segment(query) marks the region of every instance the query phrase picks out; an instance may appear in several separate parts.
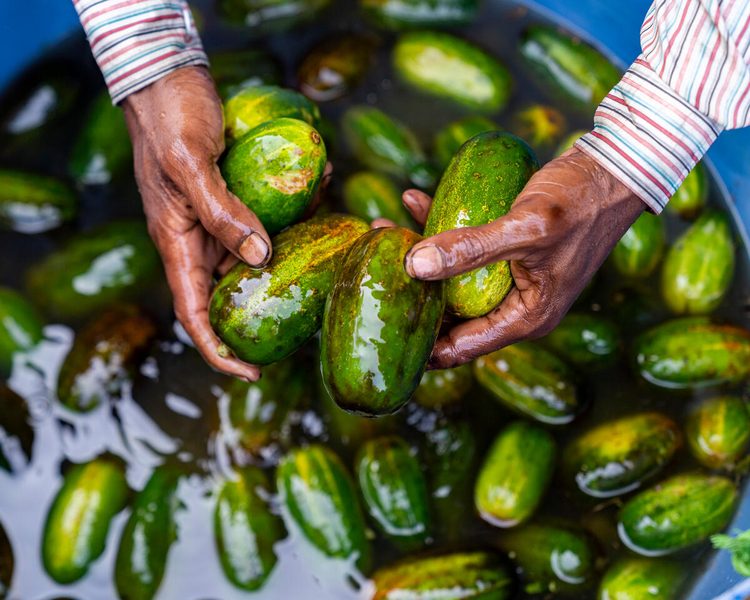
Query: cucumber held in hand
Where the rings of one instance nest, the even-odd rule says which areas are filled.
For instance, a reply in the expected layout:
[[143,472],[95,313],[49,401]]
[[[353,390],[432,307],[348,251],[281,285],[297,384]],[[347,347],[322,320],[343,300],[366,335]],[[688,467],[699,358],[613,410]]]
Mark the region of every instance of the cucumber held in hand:
[[334,272],[351,245],[368,230],[368,224],[355,217],[336,214],[315,218],[291,227],[273,239],[274,254],[270,263],[263,269],[254,269],[240,262],[220,280],[213,293],[209,314],[211,325],[225,344],[241,359],[254,364],[266,365],[287,357],[312,337],[320,329],[326,299],[333,286]]
[[544,344],[573,365],[583,369],[595,369],[612,364],[616,359],[621,343],[619,333],[614,323],[603,317],[597,315],[581,313],[568,313],[552,332],[542,339]]
[[318,191],[327,160],[326,148],[320,134],[311,126],[301,120],[289,118],[279,118],[264,123],[251,130],[232,146],[222,164],[222,170],[229,190],[233,193],[256,214],[270,235],[277,233],[302,217]]
[[517,421],[509,425],[498,435],[489,451],[481,468],[475,486],[475,504],[480,517],[491,524],[503,528],[512,527],[526,520],[532,515],[542,498],[554,470],[556,454],[556,443],[548,432],[538,426],[522,421]]
[[74,192],[64,183],[56,179],[26,172],[0,169],[0,228],[27,234],[41,233],[53,229],[70,220],[75,216],[78,202]]
[[276,565],[277,558],[273,545],[284,537],[285,531],[282,521],[278,516],[272,513],[266,501],[261,497],[261,493],[269,491],[269,481],[263,471],[256,467],[247,467],[237,474],[234,479],[228,479],[220,487],[214,512],[214,530],[219,558],[225,574],[232,584],[243,590],[252,591],[261,589]]
[[379,570],[373,576],[375,590],[372,600],[475,600],[508,600],[515,597],[515,578],[504,558],[497,554],[486,552],[464,552],[424,558],[411,558]]
[[643,556],[657,556],[673,552],[705,540],[710,536],[724,529],[733,515],[738,495],[737,489],[732,481],[724,477],[706,475],[696,472],[674,476],[639,494],[625,503],[620,512],[618,524],[619,537],[627,547]]
[[393,63],[396,73],[409,84],[424,92],[450,100],[474,111],[493,113],[503,109],[508,102],[512,85],[511,76],[505,67],[496,59],[472,44],[450,34],[425,31],[404,34],[395,45],[393,52]]
[[322,11],[330,5],[331,0],[219,0],[218,8],[223,17],[233,24],[240,25],[263,33],[284,31],[312,20]]
[[414,222],[402,202],[401,194],[396,186],[388,176],[372,171],[363,171],[352,175],[345,181],[343,192],[345,206],[348,212],[369,222],[381,218],[387,219],[402,227],[414,228]]
[[735,250],[732,233],[727,215],[715,210],[705,213],[679,238],[669,251],[664,262],[661,280],[662,295],[667,306],[676,314],[708,314],[717,308],[726,294],[733,278],[735,262]]
[[703,317],[689,317],[669,321],[653,328],[638,337],[634,343],[636,369],[644,379],[657,386],[669,388],[692,388],[729,383],[739,383],[750,375],[750,332],[742,328],[730,325],[718,325]]
[[602,577],[599,588],[597,600],[678,600],[678,596],[682,583],[687,576],[680,562],[663,559],[653,559],[627,556],[618,560],[609,567]]
[[[485,225],[506,214],[529,179],[540,166],[528,144],[513,135],[497,132],[487,132],[476,136],[464,144],[451,161],[440,182],[426,224],[424,233],[427,237],[458,228]],[[508,262],[502,261],[450,278],[446,284],[447,308],[456,315],[465,318],[479,317],[489,312],[503,300],[513,284]]]
[[12,288],[0,287],[0,375],[4,378],[10,375],[15,354],[31,350],[43,337],[43,322],[32,305],[22,295]]
[[611,254],[613,264],[619,273],[629,278],[645,278],[653,272],[661,259],[664,250],[666,233],[662,219],[654,214],[643,212],[618,242]]
[[685,219],[692,219],[696,217],[701,213],[707,202],[709,193],[709,181],[707,171],[703,163],[698,163],[673,195],[667,205],[667,210],[680,216]]
[[688,415],[685,428],[688,445],[692,453],[700,463],[711,469],[733,469],[746,454],[750,441],[750,405],[739,396],[718,396],[704,401]]
[[113,517],[125,507],[129,493],[123,465],[119,460],[109,457],[102,457],[88,463],[73,465],[64,477],[63,483],[54,500],[47,516],[42,543],[42,557],[45,569],[52,579],[61,584],[68,584],[83,578],[91,565],[104,551],[110,523]]
[[597,426],[572,441],[563,452],[563,469],[567,478],[574,480],[579,489],[590,496],[602,498],[620,495],[638,488],[644,481],[658,473],[671,459],[681,445],[682,435],[677,425],[666,416],[653,412],[647,412],[617,419]]
[[277,470],[277,486],[288,515],[312,544],[329,557],[347,559],[356,556],[356,563],[361,570],[367,570],[370,559],[370,550],[364,517],[360,508],[354,484],[344,465],[335,453],[323,446],[313,445],[290,453],[280,464]]
[[438,165],[444,170],[449,164],[454,155],[458,152],[463,144],[472,138],[482,133],[499,130],[497,124],[487,118],[480,115],[472,115],[448,124],[436,133],[433,144],[435,158]]
[[428,27],[429,28],[454,27],[468,24],[472,21],[478,12],[479,0],[360,0],[360,4],[365,15],[377,25],[390,30],[397,30]]
[[401,408],[409,399],[420,382],[437,337],[443,314],[444,302],[442,282],[426,282],[411,278],[404,269],[404,256],[422,237],[406,228],[383,228],[369,231],[353,245],[337,272],[333,289],[326,303],[322,332],[321,364],[324,382],[329,392],[339,406],[351,412],[371,416],[391,414]]

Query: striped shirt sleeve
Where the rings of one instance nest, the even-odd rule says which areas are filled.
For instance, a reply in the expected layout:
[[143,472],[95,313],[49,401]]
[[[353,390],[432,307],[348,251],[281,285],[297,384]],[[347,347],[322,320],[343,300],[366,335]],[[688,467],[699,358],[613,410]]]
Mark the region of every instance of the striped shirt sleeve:
[[113,101],[116,105],[130,94],[139,90],[177,68],[192,65],[207,65],[208,62],[195,27],[192,15],[185,0],[73,0],[97,63],[101,70]]
[[576,144],[579,148],[593,157],[643,200],[655,212],[660,212],[676,189],[722,131],[750,125],[750,3],[746,0],[656,0],[648,12],[641,31],[642,53],[596,111],[593,130]]

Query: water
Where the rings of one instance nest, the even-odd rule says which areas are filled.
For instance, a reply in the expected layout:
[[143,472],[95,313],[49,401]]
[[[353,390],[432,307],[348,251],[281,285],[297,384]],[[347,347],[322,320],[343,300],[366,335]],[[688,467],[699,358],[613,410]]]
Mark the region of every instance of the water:
[[[29,401],[35,437],[31,463],[14,476],[0,470],[0,517],[16,553],[11,599],[38,600],[63,596],[87,600],[108,600],[117,596],[112,583],[113,558],[129,510],[121,512],[111,524],[106,550],[83,580],[71,586],[59,586],[47,576],[40,561],[40,543],[45,517],[67,463],[86,461],[108,451],[126,460],[128,481],[133,490],[141,489],[156,464],[179,461],[192,473],[180,483],[179,537],[171,550],[158,598],[194,600],[243,598],[333,600],[367,597],[368,585],[347,562],[326,560],[290,525],[289,536],[276,546],[279,562],[262,592],[243,594],[227,582],[216,556],[211,523],[217,481],[250,458],[243,454],[229,428],[222,388],[228,379],[208,369],[175,323],[165,285],[155,286],[143,300],[160,324],[159,339],[134,380],[116,402],[80,416],[64,409],[54,400],[57,372],[80,323],[50,323],[45,330],[47,340],[29,357],[20,357],[8,384]],[[71,110],[41,137],[28,132],[25,144],[6,140],[0,148],[0,165],[34,169],[64,177],[70,144],[95,93],[102,89],[102,81],[81,34],[54,49],[0,100],[0,109],[40,82],[60,81],[72,89]],[[4,231],[0,236],[0,282],[21,289],[25,268],[56,248],[77,229],[83,231],[116,218],[143,215],[131,173],[125,173],[109,186],[82,190],[79,216],[74,224],[34,237]],[[575,424],[554,432],[561,444],[595,424],[643,409],[661,410],[681,422],[693,399],[690,395],[657,390],[633,378],[624,362],[587,379],[581,390],[591,407]],[[323,114],[334,123],[351,103],[372,103],[409,124],[427,146],[437,128],[466,113],[417,94],[393,78],[387,57],[393,36],[382,35],[378,59],[363,85],[350,97],[322,105]],[[294,70],[308,48],[322,38],[346,29],[368,29],[354,17],[353,1],[341,1],[323,23],[272,38],[250,39],[245,32],[227,29],[215,17],[208,2],[197,3],[205,23],[204,38],[208,52],[256,45],[267,48],[283,63],[287,85],[294,85]],[[540,20],[515,4],[488,2],[476,24],[460,32],[500,56],[513,72],[516,92],[510,107],[494,118],[505,127],[514,109],[546,98],[525,76],[514,51],[519,32],[530,20]],[[595,532],[607,557],[621,553],[613,521],[620,500],[601,502],[584,499],[555,482],[538,514],[569,517]],[[474,429],[480,457],[494,436],[513,417],[476,388],[467,396],[460,413]],[[297,442],[318,440],[333,443],[351,467],[354,449],[345,449],[331,437],[315,400],[296,411],[291,429]],[[736,323],[749,325],[750,272],[746,258],[739,261],[735,282],[718,314]],[[395,418],[395,428],[416,446],[432,425],[436,415],[410,407]],[[328,196],[337,204],[343,178],[357,167],[342,145],[340,131],[331,147],[336,174]],[[459,547],[490,547],[498,532],[469,514]],[[619,281],[605,268],[581,309],[607,311],[609,292]],[[678,556],[698,576],[710,551],[703,545]],[[391,562],[399,555],[385,540],[374,540],[377,566]],[[568,130],[588,128],[591,117],[568,114]],[[682,449],[666,474],[694,465]],[[670,240],[680,234],[687,225],[667,215]],[[49,87],[34,100],[38,110],[49,109]],[[720,206],[730,201],[714,186],[712,202]],[[429,547],[447,550],[457,545],[438,538]],[[278,448],[263,456],[262,464],[273,464],[280,454]],[[14,125],[35,122],[28,110]],[[308,357],[305,366],[315,368]]]

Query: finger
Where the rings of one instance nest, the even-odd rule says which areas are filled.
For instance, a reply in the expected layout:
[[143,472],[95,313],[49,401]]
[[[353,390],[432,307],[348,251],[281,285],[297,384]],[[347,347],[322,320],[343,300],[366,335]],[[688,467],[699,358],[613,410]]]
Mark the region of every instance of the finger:
[[384,228],[390,228],[397,227],[396,223],[389,219],[383,218],[376,218],[371,223],[371,229]]
[[432,202],[432,198],[423,191],[415,189],[411,189],[405,191],[402,195],[402,200],[404,205],[418,224],[423,228],[426,223],[427,219]]
[[222,277],[231,270],[234,266],[240,262],[233,254],[227,253],[224,257],[218,264],[215,270],[216,274],[220,277]]

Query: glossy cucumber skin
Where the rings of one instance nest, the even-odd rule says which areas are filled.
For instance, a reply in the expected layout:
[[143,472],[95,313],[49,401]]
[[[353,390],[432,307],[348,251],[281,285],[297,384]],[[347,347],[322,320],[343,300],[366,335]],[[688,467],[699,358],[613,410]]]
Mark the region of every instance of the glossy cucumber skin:
[[269,491],[269,481],[263,471],[256,467],[247,467],[235,475],[235,478],[224,481],[219,490],[214,513],[214,530],[218,555],[224,572],[227,578],[234,586],[247,591],[255,591],[261,589],[275,567],[277,560],[273,545],[284,537],[285,531],[281,518],[272,513],[268,505],[260,495],[259,490]]
[[679,562],[662,559],[653,559],[637,557],[625,557],[618,560],[609,567],[602,577],[598,591],[597,600],[677,600],[680,589],[686,574]]
[[667,210],[680,216],[685,219],[694,219],[701,213],[707,203],[709,192],[709,180],[707,171],[703,163],[698,163],[694,169],[689,173],[687,177],[673,195],[667,205]]
[[325,446],[313,445],[305,448],[294,450],[281,462],[277,470],[277,486],[288,515],[311,543],[329,557],[347,559],[357,555],[356,562],[360,569],[367,570],[370,560],[370,548],[366,533],[366,526],[352,479],[338,456]]
[[4,528],[0,522],[0,598],[6,599],[12,581],[14,569],[14,556],[12,547]]
[[553,331],[542,340],[545,346],[551,349],[570,364],[581,369],[595,369],[612,364],[616,360],[621,344],[620,336],[615,324],[605,318],[595,315],[583,313],[568,313]]
[[14,289],[6,287],[0,287],[0,376],[6,377],[11,374],[14,354],[31,350],[43,337],[43,324],[37,312],[28,300]]
[[121,600],[149,600],[154,597],[160,586],[165,572],[167,558],[171,546],[177,537],[177,528],[175,516],[180,504],[177,493],[181,472],[177,467],[161,466],[154,471],[145,486],[136,496],[131,514],[123,530],[116,557],[114,577],[115,585]]
[[326,299],[333,286],[334,272],[349,248],[358,238],[369,230],[367,223],[355,217],[334,214],[315,218],[290,228],[273,239],[274,254],[269,264],[262,269],[254,269],[240,262],[219,281],[213,293],[209,310],[210,323],[222,340],[239,358],[253,364],[267,365],[287,357],[313,336],[320,328]]
[[583,493],[594,497],[603,498],[621,495],[640,487],[643,482],[657,474],[671,459],[682,444],[682,434],[677,424],[667,417],[655,412],[645,412],[606,422],[588,431],[572,441],[563,451],[563,469],[569,479],[573,481]]
[[702,541],[724,529],[732,517],[738,497],[738,492],[733,482],[725,477],[706,475],[695,472],[671,477],[631,498],[621,509],[618,522],[618,531],[620,538],[627,547],[643,556],[656,556],[670,553]]
[[312,20],[331,4],[331,0],[219,0],[218,9],[221,15],[230,22],[262,33],[285,31]]
[[538,426],[522,421],[516,421],[507,426],[495,439],[484,460],[475,484],[475,506],[481,518],[493,525],[504,528],[515,526],[531,517],[546,490],[551,478],[555,465],[556,443],[548,432]]
[[707,314],[713,312],[720,304],[727,292],[733,277],[735,265],[735,248],[729,220],[727,214],[714,210],[704,213],[672,246],[666,256],[662,270],[661,285],[662,295],[668,308],[675,314]]
[[451,101],[474,111],[493,113],[502,109],[508,102],[512,85],[511,76],[505,67],[493,57],[474,45],[450,34],[426,31],[420,31],[403,34],[393,49],[393,64],[395,72],[407,83],[423,92]]
[[369,222],[382,218],[390,220],[400,227],[415,228],[415,224],[409,213],[403,205],[399,189],[388,176],[374,171],[362,171],[352,175],[345,181],[343,192],[345,206],[348,212]]
[[28,404],[25,399],[20,396],[3,383],[0,383],[0,424],[0,437],[3,441],[0,445],[0,468],[12,474],[19,472],[27,467],[31,461],[35,432],[31,424],[31,417]]
[[508,566],[501,556],[486,552],[465,552],[425,558],[411,558],[380,570],[373,575],[375,590],[372,600],[397,600],[405,598],[416,600],[505,600],[514,597],[515,589],[515,580]]
[[623,276],[631,278],[644,278],[649,276],[657,267],[663,256],[666,236],[662,218],[644,211],[626,232],[611,253],[612,262],[617,271]]
[[498,125],[487,118],[480,115],[472,115],[448,124],[436,133],[433,144],[434,156],[438,166],[445,170],[453,157],[460,149],[463,144],[477,135],[490,131],[495,131],[499,129]]
[[542,347],[529,342],[520,342],[479,358],[474,363],[474,378],[499,401],[513,411],[543,423],[557,425],[567,424],[573,420],[582,409],[582,403],[579,401],[571,370],[562,360]]
[[122,384],[131,377],[156,334],[156,326],[151,318],[135,306],[126,305],[112,308],[97,316],[79,331],[59,371],[57,387],[57,399],[69,409],[82,412],[90,411],[109,398],[119,394]]
[[270,235],[274,235],[286,227],[300,220],[318,191],[327,160],[327,154],[324,142],[318,131],[305,122],[298,119],[283,117],[268,121],[248,131],[230,149],[222,163],[222,171],[229,190],[254,212]]
[[221,98],[225,102],[246,88],[256,86],[275,86],[280,84],[283,78],[280,66],[276,60],[264,51],[255,49],[246,49],[248,50],[228,51],[210,54],[209,57],[211,74]]
[[411,453],[408,445],[401,438],[394,436],[373,439],[361,447],[355,459],[355,471],[366,510],[379,530],[402,550],[416,550],[423,546],[431,532],[432,527],[428,495],[427,484],[419,463]]
[[745,455],[750,444],[750,407],[740,396],[717,396],[704,401],[688,415],[685,430],[688,447],[699,462],[710,469],[732,469]]
[[742,328],[730,325],[718,325],[703,317],[686,317],[665,322],[641,334],[634,343],[634,355],[636,369],[644,379],[657,386],[669,388],[696,388],[725,383],[741,383],[750,373],[750,332]]
[[588,112],[596,107],[619,81],[621,77],[619,70],[605,57],[598,51],[585,43],[567,36],[553,27],[540,25],[529,27],[522,36],[520,52],[533,75],[544,88],[575,108]]
[[[427,237],[456,228],[485,225],[508,213],[516,197],[540,166],[533,152],[526,143],[513,135],[499,132],[485,132],[474,137],[464,144],[451,161],[440,182],[423,232]],[[508,262],[502,261],[448,279],[446,283],[447,308],[459,317],[472,318],[484,315],[497,306],[507,294],[513,284]]]
[[533,148],[538,151],[543,150],[547,151],[552,150],[559,141],[567,126],[566,119],[560,111],[553,107],[540,104],[534,104],[516,112],[513,117],[511,130],[516,135],[527,142]]
[[249,86],[239,91],[225,102],[224,107],[225,133],[227,145],[231,145],[250,131],[263,124],[279,118],[289,118],[303,121],[312,127],[318,127],[321,117],[318,107],[310,100],[296,91],[272,85]]
[[321,340],[321,367],[326,388],[339,406],[353,413],[371,416],[388,415],[400,409],[409,399],[420,382],[437,337],[444,309],[443,287],[441,282],[425,282],[411,278],[404,269],[404,256],[422,237],[406,228],[383,228],[370,231],[355,242],[337,272],[333,289],[326,303]]
[[434,28],[453,27],[467,24],[472,21],[478,12],[479,0],[360,0],[360,4],[366,16],[377,25],[386,29],[399,31],[400,30],[425,27]]
[[63,182],[53,178],[23,171],[0,169],[0,228],[28,234],[36,234],[51,230],[73,219],[77,212],[78,200],[72,189]]
[[473,376],[470,364],[465,364],[449,369],[426,371],[414,393],[414,400],[427,408],[438,408],[458,404],[464,395],[468,393],[473,384]]
[[89,232],[78,234],[56,251],[29,268],[26,275],[26,285],[29,298],[47,313],[55,317],[70,318],[80,318],[119,300],[123,300],[136,295],[155,279],[160,270],[161,261],[143,221],[114,221]]
[[362,105],[352,107],[344,113],[341,121],[344,135],[354,155],[362,164],[371,169],[384,172],[400,178],[408,179],[417,187],[428,188],[433,186],[437,178],[434,168],[429,163],[419,142],[415,136],[405,125],[376,108]]
[[55,497],[47,516],[42,543],[42,558],[46,572],[58,583],[69,584],[84,577],[92,563],[104,552],[107,535],[112,518],[125,507],[129,493],[123,465],[115,458],[103,457],[87,463],[74,465],[65,475],[62,486]]

